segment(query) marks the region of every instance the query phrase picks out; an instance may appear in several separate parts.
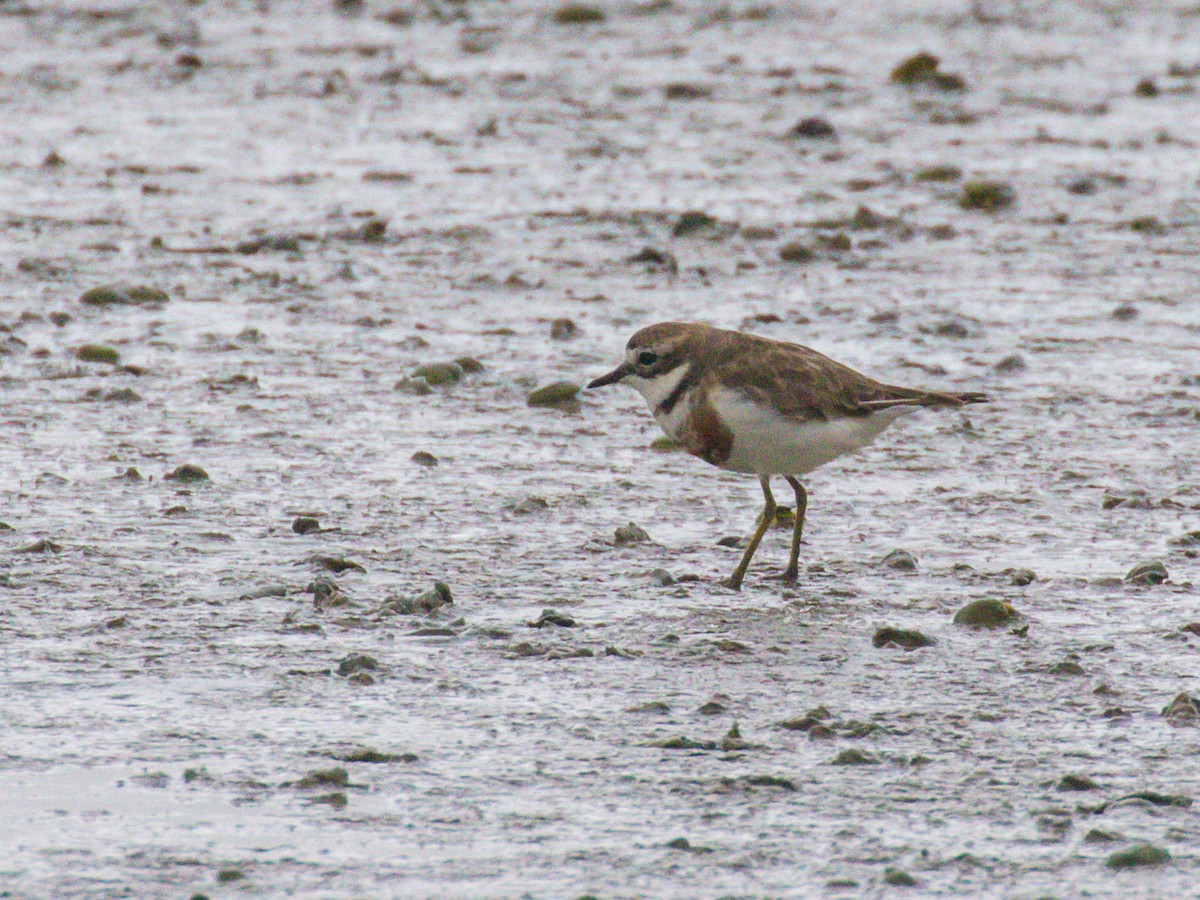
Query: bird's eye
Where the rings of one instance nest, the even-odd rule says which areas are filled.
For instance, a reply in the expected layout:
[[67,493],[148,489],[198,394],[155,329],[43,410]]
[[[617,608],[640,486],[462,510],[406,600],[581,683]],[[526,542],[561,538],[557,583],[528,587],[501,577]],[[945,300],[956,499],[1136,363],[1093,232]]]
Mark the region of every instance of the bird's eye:
[[652,351],[642,351],[637,358],[637,362],[639,366],[648,367],[654,365],[658,359],[658,355]]

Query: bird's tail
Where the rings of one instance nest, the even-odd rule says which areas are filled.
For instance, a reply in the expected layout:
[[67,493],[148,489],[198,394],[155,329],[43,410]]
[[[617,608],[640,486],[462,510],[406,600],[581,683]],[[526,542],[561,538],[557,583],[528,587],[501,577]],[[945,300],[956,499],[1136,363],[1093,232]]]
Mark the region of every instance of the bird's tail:
[[939,392],[888,386],[881,396],[859,401],[863,407],[876,410],[900,406],[917,406],[931,408],[956,408],[971,404],[989,402],[987,395],[980,392]]

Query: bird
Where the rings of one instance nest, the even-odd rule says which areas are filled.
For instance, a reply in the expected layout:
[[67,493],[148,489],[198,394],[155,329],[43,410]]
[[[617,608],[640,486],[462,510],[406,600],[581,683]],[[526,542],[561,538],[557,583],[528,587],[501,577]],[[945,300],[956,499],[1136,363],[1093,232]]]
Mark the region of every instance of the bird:
[[801,345],[698,323],[663,322],[640,329],[628,340],[623,360],[615,369],[589,382],[589,390],[620,383],[638,390],[665,434],[701,460],[727,471],[757,475],[765,498],[764,511],[737,567],[724,584],[737,592],[762,538],[774,520],[777,507],[769,484],[772,476],[781,476],[795,492],[795,513],[789,560],[782,579],[796,582],[808,497],[800,477],[837,458],[869,444],[894,421],[921,408],[957,408],[989,400],[984,393],[932,391],[891,385],[870,378],[810,348]]

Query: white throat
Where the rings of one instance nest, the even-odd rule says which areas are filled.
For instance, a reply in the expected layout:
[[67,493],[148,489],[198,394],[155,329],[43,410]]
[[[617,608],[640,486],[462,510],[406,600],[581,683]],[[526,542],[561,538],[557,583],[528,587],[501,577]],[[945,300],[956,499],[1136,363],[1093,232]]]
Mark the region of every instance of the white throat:
[[692,364],[687,362],[679,365],[669,371],[652,378],[644,378],[638,375],[627,376],[626,382],[636,389],[645,399],[652,413],[656,413],[659,406],[676,388],[689,372]]

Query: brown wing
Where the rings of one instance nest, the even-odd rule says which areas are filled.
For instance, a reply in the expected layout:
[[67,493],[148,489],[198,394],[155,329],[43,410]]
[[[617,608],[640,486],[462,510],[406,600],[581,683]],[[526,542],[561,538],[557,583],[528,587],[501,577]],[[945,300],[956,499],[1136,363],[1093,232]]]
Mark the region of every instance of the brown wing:
[[986,400],[984,395],[976,393],[944,393],[887,385],[870,378],[807,347],[759,338],[747,343],[743,334],[741,341],[722,341],[715,354],[712,371],[715,379],[764,405],[775,405],[785,417],[798,421],[867,416],[878,410],[898,406],[953,407]]

